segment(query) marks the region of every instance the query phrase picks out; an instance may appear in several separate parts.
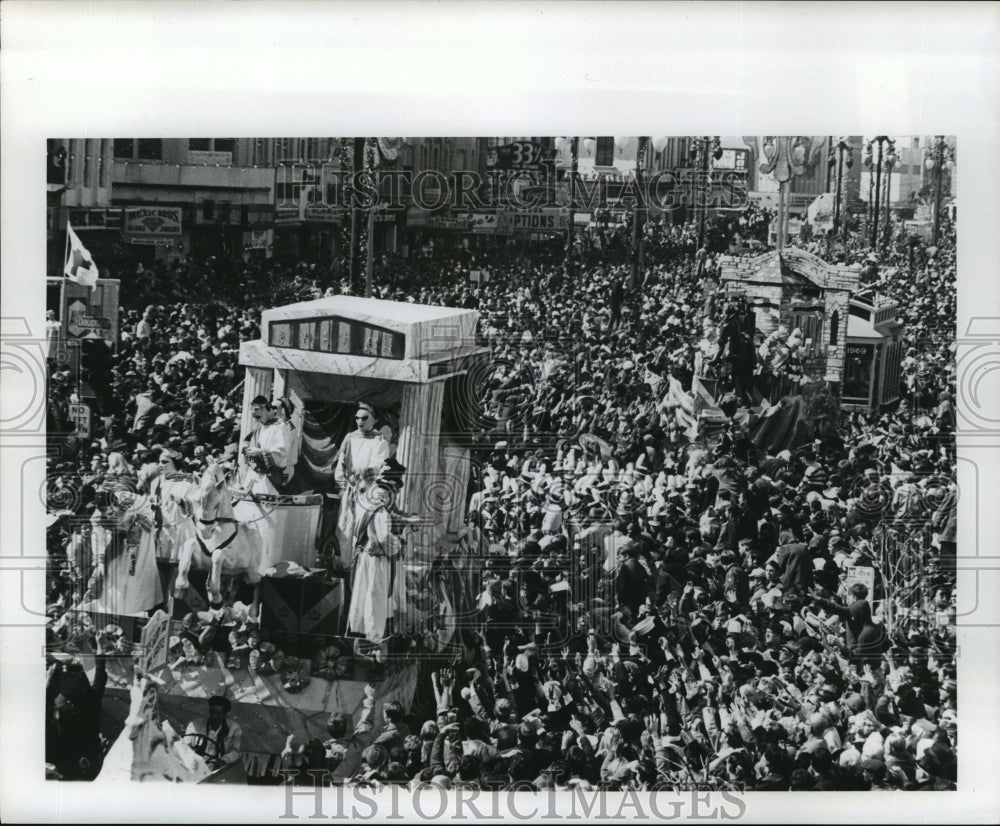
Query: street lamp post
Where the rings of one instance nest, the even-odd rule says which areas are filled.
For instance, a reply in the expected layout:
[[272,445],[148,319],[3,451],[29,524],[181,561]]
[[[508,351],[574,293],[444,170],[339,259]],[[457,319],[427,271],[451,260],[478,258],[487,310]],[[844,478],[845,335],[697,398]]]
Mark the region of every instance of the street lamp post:
[[891,215],[890,210],[891,202],[890,198],[891,194],[891,176],[897,157],[894,151],[891,149],[886,158],[885,206],[885,224],[884,245],[887,247],[891,239]]
[[639,137],[637,144],[636,167],[636,185],[638,193],[633,215],[633,253],[630,284],[630,288],[635,288],[639,282],[639,274],[642,264],[642,229],[640,225],[640,218],[645,216],[645,209],[642,202],[643,197],[642,174],[642,156],[648,141],[648,137]]
[[[829,161],[829,170],[836,164],[837,170],[834,212],[832,234],[835,238],[840,228],[840,222],[843,170],[845,166],[849,169],[853,166],[853,149],[844,138],[840,138],[837,144],[831,150]],[[844,224],[846,228],[846,220]]]
[[[698,138],[693,138],[689,156],[695,161],[695,168],[703,173],[699,188],[704,197],[702,203],[698,205],[699,215],[698,250],[702,249],[704,243],[705,225],[707,216],[710,185],[708,179],[711,159],[717,160],[722,157],[722,150],[719,136],[705,136]],[[712,150],[710,156],[709,149],[710,145]]]
[[[878,246],[878,230],[879,220],[882,170],[884,162],[890,161],[889,169],[895,162],[895,141],[887,136],[879,135],[868,141],[863,158],[864,165],[869,169],[875,163],[875,175],[873,188],[870,178],[870,190],[874,188],[874,206],[869,198],[869,211],[872,216],[870,246],[874,251]],[[878,148],[877,162],[874,158],[874,146]]]
[[940,229],[940,214],[942,194],[943,174],[945,165],[951,165],[954,161],[954,149],[946,143],[944,135],[937,135],[935,139],[933,145],[925,151],[925,168],[935,174],[935,188],[933,226],[933,245],[938,245]]
[[[356,286],[359,280],[361,264],[360,235],[360,218],[356,195],[352,185],[351,214],[351,243],[349,259],[349,281],[351,292],[355,292]],[[352,149],[352,181],[356,180],[355,176],[364,168],[364,153],[368,138],[354,138]]]
[[578,137],[569,138],[570,158],[569,181],[569,204],[567,234],[565,257],[565,270],[568,281],[572,284],[574,273],[573,258],[575,217],[574,213],[575,199],[575,184],[578,166]]

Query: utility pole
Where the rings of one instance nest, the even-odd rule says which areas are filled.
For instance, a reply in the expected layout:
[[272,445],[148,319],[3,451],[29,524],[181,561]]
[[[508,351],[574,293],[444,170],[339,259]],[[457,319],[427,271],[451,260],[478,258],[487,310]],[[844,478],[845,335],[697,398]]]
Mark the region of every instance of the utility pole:
[[357,194],[353,183],[358,175],[364,168],[364,154],[367,138],[353,138],[353,153],[351,199],[351,240],[349,274],[349,282],[352,293],[354,292],[359,280],[361,262],[360,237],[360,212],[357,202]]
[[638,193],[638,199],[633,214],[633,255],[630,282],[630,289],[634,289],[639,284],[639,274],[642,264],[642,247],[643,235],[641,223],[645,223],[639,219],[645,215],[643,202],[642,169],[642,156],[648,141],[647,137],[638,137],[636,163],[636,186]]
[[570,142],[570,149],[571,159],[569,174],[569,204],[567,236],[564,267],[567,279],[572,286],[574,274],[573,255],[575,219],[574,211],[575,201],[575,182],[578,165],[578,137],[571,137]]

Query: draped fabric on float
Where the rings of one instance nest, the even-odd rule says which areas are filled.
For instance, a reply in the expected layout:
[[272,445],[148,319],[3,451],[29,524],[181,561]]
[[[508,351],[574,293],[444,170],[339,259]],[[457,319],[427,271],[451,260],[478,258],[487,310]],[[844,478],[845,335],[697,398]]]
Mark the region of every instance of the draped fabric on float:
[[307,488],[319,492],[325,492],[333,489],[335,460],[339,447],[348,431],[348,418],[344,409],[338,409],[325,402],[303,402],[302,430],[296,474]]
[[805,401],[801,396],[782,397],[777,409],[751,425],[751,440],[759,448],[769,451],[772,455],[786,449],[793,449],[812,439],[812,425],[808,417]]
[[318,373],[292,372],[288,375],[286,392],[302,411],[302,429],[296,473],[302,489],[324,493],[334,489],[334,468],[337,452],[348,432],[355,428],[354,415],[357,404],[364,402],[371,405],[377,412],[379,420],[390,427],[393,443],[398,436],[402,387],[397,383],[389,383],[360,376],[332,376]]

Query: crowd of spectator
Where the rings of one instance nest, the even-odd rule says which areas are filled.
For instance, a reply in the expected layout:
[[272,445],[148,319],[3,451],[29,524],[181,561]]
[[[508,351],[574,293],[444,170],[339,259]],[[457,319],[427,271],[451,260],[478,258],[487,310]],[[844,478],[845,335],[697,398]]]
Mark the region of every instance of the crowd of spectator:
[[[871,254],[859,235],[832,250],[843,262],[861,264],[866,285],[899,302],[906,346],[898,405],[885,411],[841,415],[789,449],[773,450],[754,442],[744,404],[720,403],[724,421],[711,438],[684,424],[675,391],[689,392],[706,331],[724,324],[728,305],[715,299],[716,260],[689,223],[677,230],[647,229],[650,240],[637,281],[626,259],[602,258],[599,235],[585,240],[571,278],[553,246],[537,258],[508,250],[422,250],[405,262],[385,258],[375,272],[381,298],[479,309],[481,338],[490,346],[494,371],[474,391],[486,424],[473,438],[474,483],[453,563],[464,570],[479,611],[459,662],[426,662],[419,688],[434,699],[405,713],[398,704],[368,705],[361,721],[333,715],[327,741],[286,748],[287,767],[336,769],[350,748],[362,750],[362,766],[349,782],[373,784],[435,782],[447,787],[643,789],[701,784],[724,790],[951,789],[956,782],[955,581],[954,329],[956,290],[954,236],[932,249],[899,236],[884,253]],[[88,579],[87,545],[76,522],[57,515],[89,515],[122,478],[148,492],[165,450],[179,472],[235,456],[241,410],[239,342],[256,338],[263,308],[349,290],[334,267],[182,261],[167,268],[144,312],[126,311],[119,343],[104,365],[92,360],[85,371],[100,410],[90,439],[70,437],[68,407],[82,387],[67,370],[52,369],[49,381],[49,428],[62,447],[49,473],[50,644],[70,650],[76,622],[63,620]],[[203,301],[177,290],[188,284],[212,284]],[[873,588],[848,575],[857,568],[875,570]],[[490,279],[470,280],[472,270],[489,270]]]

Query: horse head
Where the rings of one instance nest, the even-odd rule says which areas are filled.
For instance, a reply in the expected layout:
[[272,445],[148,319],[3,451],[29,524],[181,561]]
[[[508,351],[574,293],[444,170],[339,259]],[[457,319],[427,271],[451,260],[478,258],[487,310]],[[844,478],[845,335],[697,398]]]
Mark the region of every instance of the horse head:
[[133,682],[130,691],[130,707],[128,716],[125,721],[125,728],[130,739],[135,740],[143,729],[146,724],[152,722],[157,702],[157,685],[147,677],[137,677]]
[[212,463],[206,469],[200,481],[195,501],[200,511],[199,520],[204,523],[211,523],[220,518],[232,519],[232,508],[231,497],[228,486],[228,469],[223,463]]

